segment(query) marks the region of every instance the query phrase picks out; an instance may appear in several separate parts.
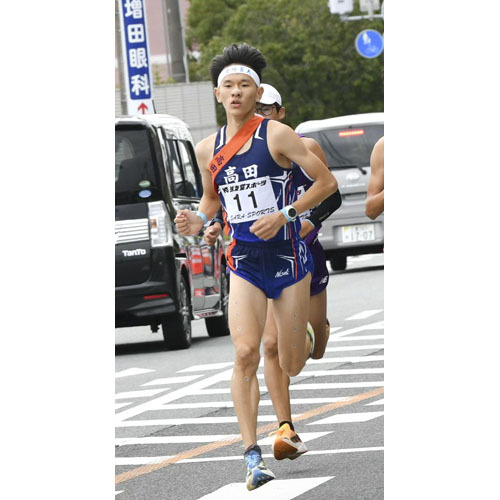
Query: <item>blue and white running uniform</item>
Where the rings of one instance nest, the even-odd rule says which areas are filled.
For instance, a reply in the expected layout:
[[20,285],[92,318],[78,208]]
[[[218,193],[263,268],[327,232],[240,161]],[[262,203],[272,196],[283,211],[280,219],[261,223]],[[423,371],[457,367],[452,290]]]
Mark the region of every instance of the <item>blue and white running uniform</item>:
[[[297,192],[293,169],[286,169],[275,162],[269,151],[267,141],[267,131],[269,120],[265,119],[254,133],[250,149],[244,153],[233,156],[216,176],[215,181],[225,214],[225,222],[232,241],[227,252],[227,263],[231,271],[247,280],[265,292],[268,298],[278,298],[282,290],[300,280],[313,270],[312,260],[307,246],[299,235],[301,225],[299,220],[284,225],[272,239],[264,241],[249,231],[255,221],[268,214],[277,212],[297,200]],[[214,155],[226,144],[226,125],[217,132]]]

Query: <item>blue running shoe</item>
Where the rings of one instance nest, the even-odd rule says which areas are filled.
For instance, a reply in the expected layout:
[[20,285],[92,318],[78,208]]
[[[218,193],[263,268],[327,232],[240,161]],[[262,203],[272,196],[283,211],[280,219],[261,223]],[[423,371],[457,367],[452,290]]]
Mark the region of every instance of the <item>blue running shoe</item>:
[[275,479],[275,475],[266,466],[262,458],[262,453],[259,446],[257,444],[245,453],[244,456],[247,466],[247,472],[246,481],[247,489],[251,491],[263,485],[273,479]]

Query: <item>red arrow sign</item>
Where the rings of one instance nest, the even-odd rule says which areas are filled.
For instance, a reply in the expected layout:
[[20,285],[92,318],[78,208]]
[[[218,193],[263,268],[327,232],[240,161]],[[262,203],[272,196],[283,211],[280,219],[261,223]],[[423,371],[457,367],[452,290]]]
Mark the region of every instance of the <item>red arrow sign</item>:
[[148,107],[145,103],[142,103],[138,108],[138,110],[142,110],[142,114],[146,114],[146,109],[147,111]]

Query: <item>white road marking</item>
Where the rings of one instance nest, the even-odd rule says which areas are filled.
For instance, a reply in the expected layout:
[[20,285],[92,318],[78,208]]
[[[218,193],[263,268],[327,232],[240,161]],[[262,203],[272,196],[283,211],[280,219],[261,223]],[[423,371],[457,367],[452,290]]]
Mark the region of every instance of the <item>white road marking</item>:
[[344,327],[331,327],[330,330],[330,334],[332,334],[337,331],[342,329]]
[[384,348],[384,344],[382,343],[380,344],[363,345],[357,346],[347,346],[331,347],[327,347],[325,351],[326,352],[340,352],[349,351],[362,350],[377,349]]
[[[234,404],[233,401],[214,401],[212,402],[182,403],[163,404],[153,409],[158,410],[170,410],[189,409],[212,408],[233,408]],[[331,398],[313,398],[291,399],[290,401],[291,405],[308,404],[325,404],[348,400],[350,397],[333,397]],[[269,399],[263,399],[259,401],[259,406],[272,406],[272,401]]]
[[170,388],[162,388],[160,389],[151,389],[147,390],[133,391],[118,393],[115,395],[115,399],[123,399],[140,398],[153,396],[162,392],[164,392]]
[[[238,423],[237,416],[225,416],[223,417],[204,417],[182,418],[158,419],[139,420],[131,421],[126,421],[115,424],[116,427],[136,427],[159,426],[189,425],[220,424]],[[257,420],[259,422],[277,422],[275,415],[260,415]],[[298,414],[292,414],[292,418],[295,418],[299,416]]]
[[344,337],[348,335],[365,331],[376,330],[384,330],[384,320],[377,322],[352,328],[335,334],[335,337],[338,338]]
[[120,495],[118,494],[123,493],[124,490],[120,490],[122,491],[117,491],[115,492],[115,496]]
[[195,371],[212,370],[216,370],[229,367],[229,366],[233,366],[233,362],[220,362],[222,363],[217,363],[198,365],[192,366],[182,370],[180,370],[176,373],[182,373]]
[[326,477],[322,477],[280,480],[276,479],[257,489],[252,491],[248,491],[244,483],[230,483],[209,494],[199,498],[198,500],[232,500],[236,499],[241,500],[247,499],[258,500],[291,500],[335,477],[336,476],[330,476]]
[[359,320],[368,318],[383,311],[383,309],[378,309],[376,310],[366,310],[356,314],[350,317],[346,318],[346,321],[353,320]]
[[307,359],[307,365],[320,364],[339,363],[343,364],[348,363],[357,363],[377,361],[384,361],[384,355],[365,355],[367,356],[351,357],[324,357],[320,359]]
[[366,335],[362,336],[355,336],[344,338],[339,338],[338,336],[334,336],[329,338],[329,342],[346,342],[350,341],[367,340],[382,340],[384,339],[384,335]]
[[173,455],[169,456],[145,457],[115,457],[115,466],[140,465],[146,465],[158,463],[162,462],[173,457]]
[[[231,440],[240,437],[240,434],[228,434],[226,435],[195,435],[173,436],[152,436],[136,438],[119,438],[115,439],[115,444],[119,446],[134,445],[163,444],[175,444],[198,443],[210,443],[218,441],[222,441]],[[332,433],[334,431],[326,431],[324,432],[301,432],[300,437],[303,442],[308,442]],[[258,440],[258,444],[261,446],[271,446],[275,438],[274,436],[269,436]]]
[[170,436],[153,436],[134,438],[115,438],[115,444],[119,446],[143,444],[170,444],[193,443],[211,443],[216,441],[231,440],[240,436],[240,434],[223,434],[219,435],[192,435]]
[[368,403],[364,406],[371,406],[384,405],[384,400],[382,397],[382,399],[374,401],[375,402]]
[[125,402],[121,403],[115,403],[115,410],[117,410],[121,408],[129,405],[133,403],[131,402]]
[[378,412],[351,413],[336,414],[332,416],[323,419],[306,424],[308,425],[329,424],[348,423],[352,423],[365,422],[379,417],[384,414],[383,410]]
[[198,375],[194,375],[177,377],[172,377],[156,379],[146,383],[145,383],[140,386],[168,385],[166,384],[177,384],[190,382],[203,376],[203,373]]
[[156,371],[151,369],[133,368],[129,368],[118,373],[117,371],[115,374],[115,379],[130,376],[146,373]]
[[[158,457],[117,457],[115,460],[115,465],[143,465],[160,462],[173,456],[160,456]],[[375,451],[383,451],[384,447],[367,447],[365,448],[335,449],[331,450],[309,450],[306,455],[325,455],[351,453],[361,453]],[[207,462],[228,461],[243,461],[243,455],[237,455],[235,456],[223,456],[186,459],[179,461],[179,464]],[[262,454],[263,458],[272,458],[273,456],[272,452],[267,454]],[[276,481],[276,480],[269,483],[269,485]],[[239,500],[239,496],[235,498]]]
[[[385,383],[382,381],[369,381],[365,382],[356,382],[334,383],[299,384],[292,384],[289,388],[290,391],[301,390],[331,389],[357,388],[364,387],[382,387]],[[191,393],[194,395],[204,395],[227,394],[231,393],[231,388],[217,388],[215,389],[204,389]],[[264,385],[259,387],[261,394],[268,393],[268,388]]]
[[227,379],[228,374],[232,373],[232,369],[226,370],[207,378],[198,381],[152,400],[119,413],[115,414],[115,421],[120,422],[132,417],[139,415],[162,404],[171,402],[192,394],[196,391],[212,385]]
[[307,370],[303,370],[300,374],[293,378],[294,381],[299,376],[306,377],[320,377],[325,376],[348,375],[356,375],[375,374],[379,374],[384,373],[384,368],[363,368],[359,369],[337,369],[318,371]]

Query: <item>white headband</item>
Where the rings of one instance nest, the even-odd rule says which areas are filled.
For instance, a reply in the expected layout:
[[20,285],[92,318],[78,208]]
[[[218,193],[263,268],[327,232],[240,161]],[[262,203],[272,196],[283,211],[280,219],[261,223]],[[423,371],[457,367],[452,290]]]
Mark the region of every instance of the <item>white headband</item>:
[[254,80],[258,87],[260,86],[260,79],[258,75],[254,70],[249,67],[242,65],[232,65],[223,69],[219,75],[217,81],[217,85],[219,88],[223,80],[227,75],[238,73],[244,74],[250,76]]

